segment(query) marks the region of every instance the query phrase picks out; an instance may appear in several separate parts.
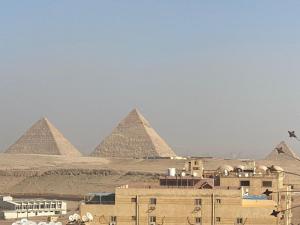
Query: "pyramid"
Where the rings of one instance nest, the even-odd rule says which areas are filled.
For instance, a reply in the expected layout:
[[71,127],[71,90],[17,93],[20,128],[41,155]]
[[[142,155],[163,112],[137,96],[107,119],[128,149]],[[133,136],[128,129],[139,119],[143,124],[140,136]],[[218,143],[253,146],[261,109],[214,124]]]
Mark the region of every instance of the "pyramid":
[[37,154],[54,155],[77,156],[81,156],[81,153],[61,134],[59,130],[58,130],[49,122],[47,118],[42,118],[37,122],[28,130],[27,130],[25,134],[18,139],[16,143],[12,145],[7,149],[5,153],[20,154]]
[[[265,159],[268,160],[273,160],[271,161],[278,160],[292,160],[299,159],[299,158],[295,153],[286,143],[286,142],[283,141],[279,143]],[[278,153],[277,149],[278,149],[283,153]]]
[[149,122],[143,117],[137,109],[134,109],[123,119],[108,137],[106,137],[94,151],[91,156],[107,157],[130,158],[136,158],[159,157],[173,157],[177,155],[173,151],[168,145],[156,132],[151,126]]

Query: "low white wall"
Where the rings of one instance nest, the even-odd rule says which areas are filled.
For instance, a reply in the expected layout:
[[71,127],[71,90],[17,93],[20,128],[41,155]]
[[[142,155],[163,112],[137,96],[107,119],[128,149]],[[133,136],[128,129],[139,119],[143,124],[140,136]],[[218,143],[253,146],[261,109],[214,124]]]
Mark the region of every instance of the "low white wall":
[[57,211],[31,211],[27,213],[28,212],[18,212],[18,213],[15,211],[3,211],[2,214],[2,218],[5,219],[9,219],[24,218],[28,217],[43,216],[50,216],[55,215],[66,214],[66,211],[62,211],[57,214],[54,213]]

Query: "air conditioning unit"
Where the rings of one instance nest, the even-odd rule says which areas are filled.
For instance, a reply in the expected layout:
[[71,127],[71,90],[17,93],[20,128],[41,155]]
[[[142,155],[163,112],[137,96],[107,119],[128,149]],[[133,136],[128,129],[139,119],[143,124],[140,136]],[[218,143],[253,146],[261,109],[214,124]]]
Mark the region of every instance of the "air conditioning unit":
[[149,210],[155,210],[155,206],[151,206],[150,205]]
[[201,207],[200,206],[196,206],[194,209],[194,211],[200,211],[201,209]]
[[150,222],[149,225],[156,225],[156,222]]

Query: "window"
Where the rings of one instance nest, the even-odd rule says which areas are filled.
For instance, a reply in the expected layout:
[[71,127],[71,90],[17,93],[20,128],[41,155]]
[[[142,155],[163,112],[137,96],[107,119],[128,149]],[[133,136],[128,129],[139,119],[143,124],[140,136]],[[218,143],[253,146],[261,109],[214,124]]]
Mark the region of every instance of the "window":
[[221,199],[216,199],[216,203],[219,204],[221,204]]
[[281,200],[284,201],[285,199],[285,195],[281,195]]
[[240,181],[240,186],[243,187],[249,187],[250,185],[250,181],[248,180],[243,180],[245,181]]
[[51,208],[56,208],[56,204],[54,203],[52,203],[51,206]]
[[156,198],[150,198],[150,204],[155,205],[156,205],[156,201],[157,203]]
[[152,222],[154,222],[155,224],[156,220],[156,216],[150,216],[149,219],[150,224]]
[[243,218],[237,218],[236,221],[237,224],[243,224]]
[[135,221],[136,221],[136,216],[132,216],[132,220]]
[[262,181],[262,186],[265,187],[272,187],[272,181]]
[[117,222],[117,217],[115,216],[111,216],[111,222]]
[[216,222],[221,222],[221,217],[216,217]]
[[132,203],[136,203],[137,201],[138,200],[134,197],[135,198],[131,198],[131,201]]
[[202,200],[200,199],[195,199],[194,203],[197,207],[198,206],[202,204]]
[[195,220],[196,224],[201,224],[201,217],[196,217]]

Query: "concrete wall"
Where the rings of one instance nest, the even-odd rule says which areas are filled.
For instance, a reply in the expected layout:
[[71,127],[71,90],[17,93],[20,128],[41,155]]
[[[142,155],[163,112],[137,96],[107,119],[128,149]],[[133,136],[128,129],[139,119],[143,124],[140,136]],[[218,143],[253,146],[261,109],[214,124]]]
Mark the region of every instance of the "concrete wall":
[[55,215],[66,214],[66,211],[29,211],[28,213],[26,212],[8,211],[1,211],[2,219],[9,219],[24,218],[28,217],[43,216],[50,216]]

